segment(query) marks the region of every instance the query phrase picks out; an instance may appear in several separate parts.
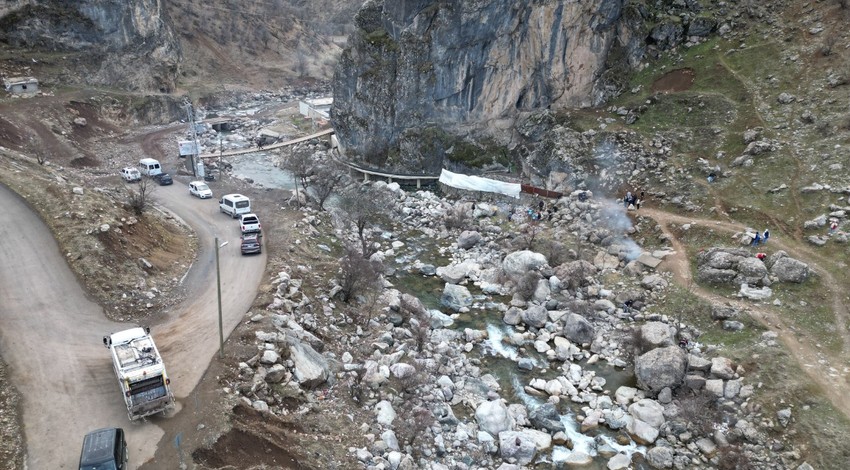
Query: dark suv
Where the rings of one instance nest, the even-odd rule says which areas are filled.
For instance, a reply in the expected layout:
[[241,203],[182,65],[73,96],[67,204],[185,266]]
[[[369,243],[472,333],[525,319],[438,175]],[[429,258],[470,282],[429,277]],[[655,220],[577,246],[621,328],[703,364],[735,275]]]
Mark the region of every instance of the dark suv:
[[161,173],[159,174],[154,176],[155,181],[157,181],[159,185],[169,185],[173,184],[173,180],[170,174],[166,173]]
[[80,470],[123,470],[127,468],[128,454],[123,428],[103,428],[88,433],[84,439],[79,466]]
[[241,252],[243,255],[248,254],[260,254],[262,249],[261,236],[259,232],[253,233],[247,233],[241,236]]

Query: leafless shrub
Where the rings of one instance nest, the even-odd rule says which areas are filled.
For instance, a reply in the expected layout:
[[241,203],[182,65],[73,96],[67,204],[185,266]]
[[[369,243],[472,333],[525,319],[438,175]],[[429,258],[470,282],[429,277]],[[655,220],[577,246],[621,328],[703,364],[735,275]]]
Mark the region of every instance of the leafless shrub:
[[41,165],[45,164],[47,160],[47,152],[37,151],[36,154],[36,158],[37,162]]
[[818,133],[823,137],[830,137],[833,133],[833,127],[825,120],[820,120],[815,126]]
[[530,271],[526,273],[518,280],[515,291],[522,299],[527,300],[532,298],[537,287],[538,282],[542,277],[538,271]]
[[655,346],[644,338],[642,331],[639,327],[634,327],[631,332],[631,335],[625,338],[625,342],[624,346],[629,346],[625,349],[633,351],[633,357],[639,356],[649,351]]
[[699,435],[711,435],[714,431],[714,425],[721,422],[717,406],[717,402],[715,398],[706,393],[699,393],[692,395],[686,395],[682,392],[682,396],[677,397],[680,410],[678,418],[689,424],[689,427]]
[[423,373],[419,371],[414,372],[414,373],[401,377],[391,379],[391,387],[395,389],[401,396],[409,398],[415,395],[428,381],[428,377]]
[[339,294],[342,301],[347,303],[355,297],[380,288],[380,274],[382,270],[379,262],[366,259],[354,250],[349,249],[340,262],[340,267],[337,277],[337,281],[341,289]]
[[149,199],[154,187],[148,178],[142,178],[137,184],[135,189],[130,189],[127,198],[127,203],[136,215],[142,215],[148,208],[150,203]]
[[403,407],[400,414],[402,417],[402,425],[396,427],[396,434],[399,441],[410,447],[415,449],[415,445],[418,438],[422,438],[424,442],[428,440],[428,430],[434,424],[435,419],[431,411],[426,408],[412,405],[412,403]]
[[536,246],[537,251],[545,256],[550,266],[558,266],[570,260],[568,254],[570,253],[563,243],[549,239],[540,239]]
[[731,445],[721,448],[719,451],[718,469],[723,470],[750,470],[755,468],[745,451],[740,447],[735,445]]
[[371,186],[352,186],[342,193],[339,205],[340,215],[355,227],[361,246],[361,253],[364,258],[368,258],[377,250],[371,229],[388,222],[388,213],[392,208],[392,201],[388,192]]
[[836,0],[837,5],[838,5],[841,10],[847,10],[850,6],[850,0]]
[[825,57],[830,56],[833,52],[833,50],[837,42],[837,38],[835,34],[829,34],[824,37],[820,50],[821,55]]
[[543,227],[537,223],[528,223],[525,227],[520,235],[513,240],[518,249],[525,250],[529,250],[533,248],[537,237],[543,232]]
[[417,351],[421,353],[430,337],[431,329],[430,324],[426,318],[418,318],[411,322],[411,330]]
[[465,211],[461,208],[457,207],[454,207],[445,213],[444,223],[447,229],[451,230],[454,229],[459,229],[466,228],[468,224],[468,217]]

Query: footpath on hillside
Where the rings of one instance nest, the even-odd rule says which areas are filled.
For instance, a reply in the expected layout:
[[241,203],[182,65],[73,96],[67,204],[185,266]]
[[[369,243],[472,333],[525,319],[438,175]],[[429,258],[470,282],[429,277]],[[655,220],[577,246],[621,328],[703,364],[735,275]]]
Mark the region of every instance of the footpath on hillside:
[[[777,334],[779,339],[790,351],[808,377],[821,388],[832,404],[850,420],[850,384],[848,384],[844,357],[850,349],[850,334],[847,329],[848,319],[848,310],[843,300],[844,288],[823,265],[824,261],[820,255],[814,253],[800,242],[793,240],[781,240],[771,237],[770,244],[791,253],[810,266],[827,286],[831,296],[831,308],[835,316],[835,330],[841,337],[843,347],[840,353],[830,354],[826,349],[817,349],[817,338],[809,338],[792,328],[788,321],[768,306],[741,299],[725,297],[694,284],[686,248],[671,229],[669,224],[698,224],[728,233],[744,232],[746,227],[742,224],[675,214],[658,209],[643,207],[637,215],[650,217],[658,224],[673,246],[675,254],[668,257],[661,266],[665,266],[673,273],[674,281],[681,286],[690,287],[694,294],[711,303],[728,303],[746,312],[765,327]],[[832,374],[825,372],[831,367],[842,373]]]

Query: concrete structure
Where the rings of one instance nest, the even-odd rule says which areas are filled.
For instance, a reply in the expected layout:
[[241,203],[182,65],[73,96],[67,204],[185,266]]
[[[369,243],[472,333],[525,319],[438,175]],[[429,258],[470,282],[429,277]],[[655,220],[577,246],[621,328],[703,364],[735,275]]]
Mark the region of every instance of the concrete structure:
[[17,95],[38,93],[38,80],[32,77],[13,77],[4,79],[4,84],[5,90],[9,93]]
[[329,120],[330,109],[333,103],[333,97],[328,97],[326,98],[306,99],[299,102],[299,113],[310,119]]

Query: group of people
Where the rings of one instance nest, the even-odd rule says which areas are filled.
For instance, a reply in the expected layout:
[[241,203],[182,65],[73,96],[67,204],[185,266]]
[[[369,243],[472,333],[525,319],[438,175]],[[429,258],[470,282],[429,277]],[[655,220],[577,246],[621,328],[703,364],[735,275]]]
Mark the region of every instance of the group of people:
[[644,193],[645,192],[641,191],[639,199],[636,195],[633,195],[629,190],[623,200],[624,202],[624,206],[628,211],[629,205],[634,205],[635,209],[638,210],[640,209],[640,206],[644,198]]
[[757,231],[751,241],[751,246],[758,246],[761,244],[766,244],[769,238],[770,234],[769,230],[765,229],[762,235]]

